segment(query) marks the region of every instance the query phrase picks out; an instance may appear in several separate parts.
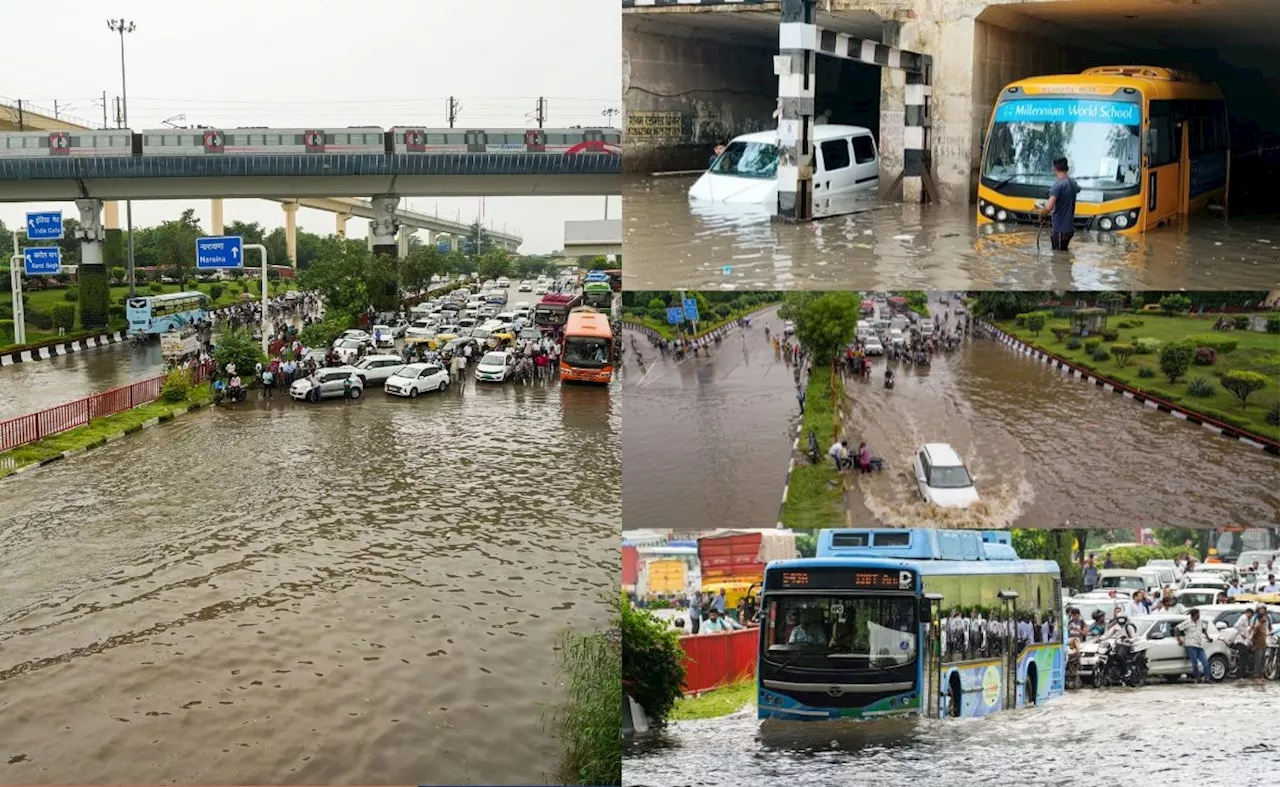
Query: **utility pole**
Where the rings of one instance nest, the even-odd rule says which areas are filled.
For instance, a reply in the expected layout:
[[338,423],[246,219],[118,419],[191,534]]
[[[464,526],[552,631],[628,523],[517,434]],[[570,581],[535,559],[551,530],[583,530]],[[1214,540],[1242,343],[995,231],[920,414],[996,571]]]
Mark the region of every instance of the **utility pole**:
[[446,117],[450,129],[454,128],[458,113],[461,107],[460,103],[452,96],[447,99],[446,106]]
[[55,98],[53,102],[54,115],[54,119],[57,120],[59,115],[58,102]]
[[108,108],[106,92],[105,89],[102,93],[102,105],[103,115],[102,128],[105,129],[109,128],[108,119]]
[[18,123],[18,130],[21,131],[25,130],[23,107],[23,103],[22,99],[17,99]]
[[540,97],[537,102],[536,118],[538,126],[540,129],[544,127],[546,116],[547,103],[545,97]]
[[[135,23],[122,18],[118,20],[111,19],[107,20],[109,30],[118,33],[120,40],[122,92],[121,107],[121,128],[127,127],[127,88],[124,35],[133,32],[136,27]],[[127,265],[130,297],[136,297],[136,276],[131,204],[131,200],[126,200],[127,242]],[[266,293],[264,288],[262,295],[264,304]],[[264,279],[265,277],[265,259],[264,261]]]

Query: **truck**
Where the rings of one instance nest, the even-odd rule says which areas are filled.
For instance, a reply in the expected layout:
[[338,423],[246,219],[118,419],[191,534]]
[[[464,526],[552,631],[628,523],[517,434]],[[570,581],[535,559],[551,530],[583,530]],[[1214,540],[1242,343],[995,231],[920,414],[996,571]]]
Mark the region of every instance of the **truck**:
[[701,588],[704,593],[718,594],[721,589],[725,589],[726,609],[734,609],[743,597],[757,594],[762,583],[766,564],[773,560],[794,559],[797,555],[794,532],[786,529],[720,529],[700,537],[697,542],[698,556],[701,568]]
[[892,315],[906,315],[909,311],[909,306],[905,297],[899,296],[894,296],[887,299],[887,303],[889,310]]
[[682,600],[687,591],[686,580],[686,564],[681,559],[653,559],[644,561],[640,568],[636,589],[636,593],[639,598],[650,599],[668,596],[677,596]]
[[545,331],[562,327],[567,321],[570,312],[582,304],[582,294],[550,293],[541,298],[534,310],[534,325]]
[[635,592],[638,580],[638,567],[639,563],[637,547],[633,545],[627,544],[622,546],[622,583],[624,592]]

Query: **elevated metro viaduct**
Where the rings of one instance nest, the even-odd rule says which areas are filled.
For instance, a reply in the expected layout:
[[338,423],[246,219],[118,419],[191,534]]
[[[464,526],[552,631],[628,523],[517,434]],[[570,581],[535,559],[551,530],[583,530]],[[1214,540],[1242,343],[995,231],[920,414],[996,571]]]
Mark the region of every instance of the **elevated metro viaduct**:
[[[370,201],[344,197],[275,199],[285,212],[286,243],[291,263],[297,268],[297,208],[306,207],[335,213],[337,234],[345,236],[346,222],[353,217],[373,219],[373,208]],[[446,237],[456,249],[459,239],[470,235],[470,225],[397,208],[394,218],[398,227],[397,245],[402,256],[408,252],[408,235],[419,229],[428,232],[427,244]],[[41,111],[0,103],[0,131],[35,130],[60,131],[92,130],[87,126],[54,117]],[[211,202],[210,234],[217,235],[224,231],[224,207],[222,198],[213,198]],[[499,246],[510,251],[517,251],[523,239],[517,234],[486,230],[490,238]],[[119,204],[112,201],[105,204],[104,224],[107,231],[120,229]]]
[[[1233,127],[1232,212],[1241,213],[1241,191],[1250,202],[1277,173],[1275,140],[1280,138],[1280,37],[1280,3],[1269,0],[815,0],[815,24],[819,29],[880,45],[880,55],[889,50],[929,57],[924,128],[910,134],[921,108],[908,103],[911,70],[882,66],[885,59],[818,58],[812,83],[814,112],[830,111],[829,122],[869,126],[880,144],[882,190],[904,174],[904,152],[923,135],[928,171],[941,202],[969,202],[976,194],[982,139],[998,92],[1009,82],[1036,75],[1077,72],[1094,65],[1141,64],[1187,69],[1219,84],[1226,93]],[[784,94],[774,60],[795,47],[779,39],[785,2],[760,0],[623,0],[623,81],[627,172],[704,169],[713,146],[741,133],[778,127],[772,115]]]

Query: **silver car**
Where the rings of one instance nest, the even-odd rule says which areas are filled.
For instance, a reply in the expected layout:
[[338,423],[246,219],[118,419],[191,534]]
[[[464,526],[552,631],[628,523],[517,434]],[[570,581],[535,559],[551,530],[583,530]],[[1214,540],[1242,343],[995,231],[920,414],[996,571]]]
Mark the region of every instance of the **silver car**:
[[351,366],[318,369],[312,376],[293,381],[289,391],[290,395],[295,400],[315,402],[327,398],[343,398],[350,382],[350,398],[357,399],[362,395],[363,385]]
[[[1145,646],[1150,675],[1163,677],[1170,682],[1177,681],[1181,676],[1191,676],[1191,664],[1186,647],[1180,644],[1175,629],[1177,625],[1190,619],[1187,614],[1159,613],[1132,619],[1138,630],[1137,643]],[[1208,623],[1210,641],[1205,645],[1209,677],[1216,682],[1223,680],[1227,673],[1229,662],[1229,647],[1219,635],[1214,623]]]

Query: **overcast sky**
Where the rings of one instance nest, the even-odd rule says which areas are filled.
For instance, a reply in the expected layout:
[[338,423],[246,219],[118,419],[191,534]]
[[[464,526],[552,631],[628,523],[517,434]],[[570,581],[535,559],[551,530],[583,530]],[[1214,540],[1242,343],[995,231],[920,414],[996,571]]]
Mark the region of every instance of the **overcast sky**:
[[[120,92],[119,37],[106,26],[108,12],[136,22],[136,31],[126,34],[129,127],[135,130],[161,128],[164,121],[185,114],[179,125],[296,127],[369,125],[388,128],[394,125],[446,126],[445,109],[449,95],[460,100],[459,127],[534,127],[533,114],[539,95],[548,99],[548,127],[618,125],[602,111],[620,108],[620,16],[614,0],[358,0],[225,0],[212,4],[150,0],[64,0],[53,6],[25,3],[21,15],[31,17],[24,33],[6,36],[0,67],[0,100],[21,99],[51,110],[56,99],[61,114],[102,125],[101,92],[112,102]],[[484,200],[484,222],[523,235],[522,253],[543,253],[562,248],[564,221],[605,218],[605,198],[492,198]],[[192,206],[208,231],[211,205],[206,201],[134,202],[134,225],[157,224]],[[227,200],[224,220],[260,221],[267,228],[284,225],[280,205],[257,200]],[[469,222],[479,216],[479,199],[402,199],[411,209]],[[0,216],[10,227],[25,224],[25,211],[61,207],[65,216],[76,216],[73,203],[21,204],[0,204]],[[334,232],[333,214],[304,208],[299,211],[299,227],[322,234]],[[353,218],[346,227],[350,237],[364,237],[368,222]],[[620,198],[609,199],[609,218],[620,218]],[[39,22],[47,9],[49,26]]]

